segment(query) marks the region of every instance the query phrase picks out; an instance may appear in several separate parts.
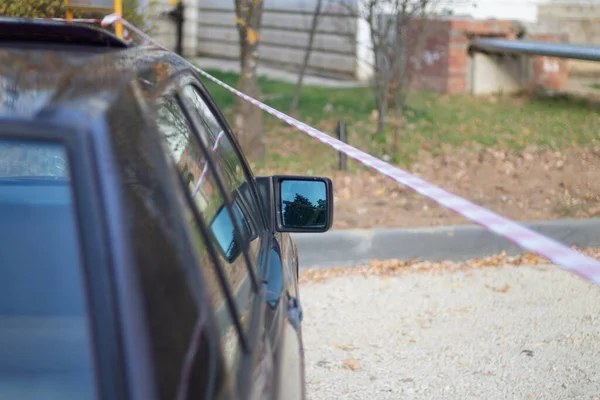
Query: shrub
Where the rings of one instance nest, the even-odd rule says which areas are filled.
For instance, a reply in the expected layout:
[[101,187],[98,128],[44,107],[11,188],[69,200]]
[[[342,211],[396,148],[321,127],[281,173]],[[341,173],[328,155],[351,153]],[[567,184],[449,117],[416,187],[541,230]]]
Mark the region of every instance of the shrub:
[[[64,0],[0,0],[0,16],[9,17],[32,18],[62,18],[66,17],[66,9]],[[150,20],[149,16],[153,3],[147,9],[140,12],[138,0],[123,0],[123,14],[124,18],[133,24],[143,29],[149,29],[148,22]],[[74,12],[74,18],[90,18],[101,17],[101,15],[79,12]]]

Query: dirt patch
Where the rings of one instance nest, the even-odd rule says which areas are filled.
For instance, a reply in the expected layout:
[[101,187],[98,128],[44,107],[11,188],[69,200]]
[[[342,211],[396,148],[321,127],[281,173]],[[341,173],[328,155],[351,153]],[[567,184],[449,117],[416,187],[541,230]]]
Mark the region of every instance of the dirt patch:
[[[410,170],[414,174],[449,191],[515,220],[524,221],[600,217],[600,148],[573,148],[558,153],[546,148],[529,147],[523,151],[513,152],[483,148],[473,151],[453,151],[447,154],[434,156],[424,152]],[[335,216],[334,229],[412,227],[466,224],[471,222],[458,215],[446,210],[386,177],[367,172],[353,173],[335,172],[333,176],[335,195]]]

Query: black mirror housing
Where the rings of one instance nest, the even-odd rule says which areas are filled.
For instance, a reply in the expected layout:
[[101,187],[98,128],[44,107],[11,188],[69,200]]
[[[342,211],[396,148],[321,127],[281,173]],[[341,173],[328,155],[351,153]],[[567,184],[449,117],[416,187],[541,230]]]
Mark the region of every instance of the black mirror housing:
[[276,230],[280,232],[293,232],[316,233],[325,232],[330,229],[333,223],[333,186],[330,179],[322,177],[277,175],[272,177],[273,199],[272,209],[275,215],[274,221]]

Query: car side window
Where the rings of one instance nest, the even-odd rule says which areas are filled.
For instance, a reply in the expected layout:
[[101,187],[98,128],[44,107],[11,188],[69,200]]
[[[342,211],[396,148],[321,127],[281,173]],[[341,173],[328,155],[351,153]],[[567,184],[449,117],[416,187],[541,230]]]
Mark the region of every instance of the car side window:
[[65,398],[70,393],[82,400],[99,398],[95,390],[94,367],[94,339],[88,320],[90,316],[87,303],[88,290],[84,282],[84,266],[79,228],[80,219],[74,197],[75,187],[81,182],[73,180],[66,148],[63,144],[29,140],[15,141],[2,138],[0,142],[0,241],[0,341],[0,399]]
[[196,86],[187,84],[181,91],[182,100],[189,106],[195,124],[198,128],[201,137],[215,155],[215,160],[218,173],[222,178],[224,185],[234,200],[237,216],[249,230],[251,252],[256,256],[260,245],[260,235],[258,231],[261,225],[259,204],[252,192],[253,179],[245,174],[242,161],[234,146],[227,130],[212,111]]
[[[200,262],[199,267],[208,285],[221,335],[221,341],[228,366],[234,369],[238,363],[242,337],[238,337],[233,327],[239,322],[244,333],[247,327],[247,316],[249,308],[251,292],[249,270],[244,258],[241,254],[252,234],[250,227],[242,219],[234,201],[232,205],[234,219],[231,218],[227,204],[217,184],[217,178],[207,163],[200,143],[194,133],[176,97],[164,97],[157,106],[157,125],[166,140],[167,148],[183,179],[193,206],[206,226],[209,236],[206,241],[195,221],[192,210],[188,210],[187,220],[192,231]],[[216,266],[213,261],[217,261],[222,265],[227,288],[232,294],[238,306],[229,308],[225,303],[223,295],[224,288],[220,285],[216,271]],[[210,260],[207,255],[208,244],[217,250],[217,260]],[[240,231],[241,238],[236,236],[233,220]]]

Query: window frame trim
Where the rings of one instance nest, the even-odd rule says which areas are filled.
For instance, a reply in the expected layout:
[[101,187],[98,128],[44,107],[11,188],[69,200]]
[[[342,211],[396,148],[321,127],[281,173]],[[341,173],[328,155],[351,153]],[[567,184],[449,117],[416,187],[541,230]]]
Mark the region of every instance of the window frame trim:
[[[210,238],[207,226],[204,220],[197,209],[194,205],[194,201],[185,183],[181,174],[177,174],[177,178],[180,188],[184,193],[186,206],[190,208],[194,217],[194,221],[203,240],[212,262],[215,264],[215,268],[219,283],[222,287],[224,292],[228,310],[231,314],[231,318],[242,343],[242,348],[244,352],[248,352],[249,347],[247,341],[246,335],[241,326],[239,314],[234,296],[230,288],[222,266],[216,250]],[[216,311],[212,310],[218,325],[220,325]]]
[[198,90],[199,94],[205,102],[207,106],[213,114],[227,136],[240,163],[244,171],[245,180],[251,185],[252,194],[261,214],[262,227],[263,229],[269,226],[266,218],[264,214],[265,205],[263,204],[257,188],[256,178],[251,169],[246,158],[243,153],[240,145],[225,117],[210,95],[201,79],[195,74],[196,79],[189,85]]
[[[194,139],[200,143],[201,150],[206,160],[208,173],[212,173],[216,185],[226,205],[228,214],[232,222],[234,229],[234,237],[242,243],[244,240],[241,230],[234,213],[233,208],[233,199],[226,189],[224,183],[213,154],[208,148],[207,144],[204,141],[190,109],[190,105],[185,101],[182,93],[183,87],[188,85],[182,84],[176,91],[176,97],[190,125]],[[249,255],[248,250],[249,241],[247,242],[242,251],[244,259],[251,282],[254,293],[258,294],[260,290],[258,278],[252,267],[253,263]],[[222,125],[224,124],[217,117],[217,122]]]
[[[236,326],[244,352],[249,349],[246,335],[240,325],[241,321],[239,315],[236,302],[226,277],[222,263],[218,257],[213,258],[217,251],[212,244],[211,239],[206,223],[200,214],[186,184],[177,167],[174,163],[171,156],[168,161],[180,185],[183,185],[182,189],[186,198],[186,205],[190,206],[200,234],[211,254],[220,285],[225,293],[227,303],[227,307]],[[170,99],[174,100],[182,112],[184,117],[190,128],[191,134],[197,142],[203,155],[208,151],[205,145],[197,131],[194,123],[190,118],[179,97],[180,88],[193,79],[188,70],[184,70],[176,73],[166,79],[160,87],[155,88],[151,95],[151,103],[152,111],[155,112],[162,101]],[[157,127],[157,132],[159,136],[159,140],[164,140],[162,132]],[[251,269],[247,264],[246,268],[249,274]],[[223,207],[228,202],[225,197]],[[228,204],[229,212],[231,212],[231,206]],[[215,175],[215,180],[220,179]],[[218,187],[219,192],[222,193],[221,189]]]

